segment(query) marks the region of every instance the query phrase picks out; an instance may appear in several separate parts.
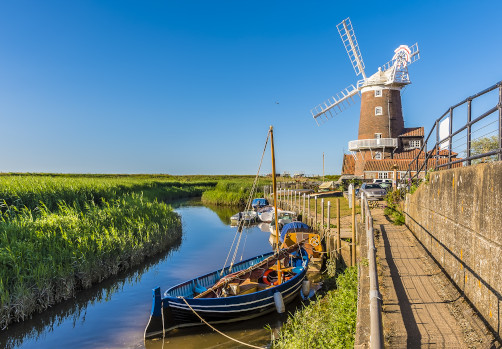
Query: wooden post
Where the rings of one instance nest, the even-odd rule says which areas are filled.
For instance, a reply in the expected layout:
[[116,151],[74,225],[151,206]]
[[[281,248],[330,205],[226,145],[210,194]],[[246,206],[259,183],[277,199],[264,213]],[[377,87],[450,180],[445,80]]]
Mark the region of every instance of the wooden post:
[[314,215],[314,225],[316,228],[317,230],[317,196],[315,196],[315,208],[314,212],[315,210]]
[[305,201],[306,195],[307,194],[303,193],[303,205],[302,216],[302,220],[304,223],[306,218],[305,215]]
[[308,217],[307,224],[310,225],[311,225],[310,222],[311,213],[310,208],[310,193],[308,196]]
[[330,228],[330,209],[331,203],[332,202],[328,201],[327,206],[327,214],[326,221],[327,229],[329,232]]
[[320,227],[321,237],[324,237],[324,198],[322,198],[321,201],[321,222]]
[[326,221],[327,225],[327,235],[329,241],[331,235],[330,232],[330,201],[328,201],[327,206],[327,217]]
[[337,198],[337,231],[336,250],[336,255],[337,255],[340,260],[341,258],[341,237],[340,218],[340,200],[341,199]]
[[355,190],[353,190],[352,193],[352,247],[351,251],[352,251],[351,255],[352,255],[351,261],[351,265],[354,266],[356,265],[356,219],[355,215],[356,211],[355,206],[356,208],[355,195]]

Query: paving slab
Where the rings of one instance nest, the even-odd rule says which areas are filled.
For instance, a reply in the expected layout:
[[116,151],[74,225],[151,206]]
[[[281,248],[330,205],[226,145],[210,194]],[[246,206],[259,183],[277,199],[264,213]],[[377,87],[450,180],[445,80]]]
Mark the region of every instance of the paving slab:
[[494,340],[492,335],[431,258],[419,242],[405,226],[395,226],[384,216],[382,209],[373,209],[372,214],[377,235],[377,261],[379,269],[379,278],[383,303],[383,318],[385,346],[389,348],[500,348],[500,344]]

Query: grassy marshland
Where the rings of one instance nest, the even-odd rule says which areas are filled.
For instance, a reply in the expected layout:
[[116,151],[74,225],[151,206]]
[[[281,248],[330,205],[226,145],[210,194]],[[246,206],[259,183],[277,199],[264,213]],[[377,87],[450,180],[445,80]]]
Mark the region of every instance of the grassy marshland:
[[22,320],[34,312],[42,310],[64,299],[71,297],[78,291],[141,262],[147,257],[165,250],[181,239],[181,218],[167,205],[157,200],[162,200],[201,195],[202,191],[216,184],[203,178],[195,181],[180,181],[169,178],[150,179],[133,177],[63,176],[22,176],[8,175],[0,177],[0,329],[12,322]]
[[[227,180],[222,180],[218,182],[214,189],[207,190],[202,195],[202,202],[218,205],[223,205],[244,206],[249,198],[249,194],[253,184],[254,178],[249,177],[247,178],[242,178]],[[257,192],[253,197],[259,197],[263,196],[263,186],[271,184],[271,179],[266,180],[261,180],[257,188]]]
[[356,327],[357,305],[357,267],[349,267],[341,274],[336,279],[336,288],[331,290],[327,291],[325,295],[320,297],[301,310],[290,316],[281,330],[278,340],[273,344],[273,348],[352,348],[354,344],[354,340]]

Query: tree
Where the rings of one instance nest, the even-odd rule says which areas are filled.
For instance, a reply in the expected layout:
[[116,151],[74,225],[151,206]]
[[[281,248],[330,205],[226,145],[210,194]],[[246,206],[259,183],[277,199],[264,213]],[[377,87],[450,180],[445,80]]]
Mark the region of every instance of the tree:
[[[498,136],[492,136],[490,137],[484,137],[476,139],[471,142],[471,156],[483,154],[499,148],[498,140]],[[472,163],[489,162],[497,160],[497,155],[490,156],[474,160]]]

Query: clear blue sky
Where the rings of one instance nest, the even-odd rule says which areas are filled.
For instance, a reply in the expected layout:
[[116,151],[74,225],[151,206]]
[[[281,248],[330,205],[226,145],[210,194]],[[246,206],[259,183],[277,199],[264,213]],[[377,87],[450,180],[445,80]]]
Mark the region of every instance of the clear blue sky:
[[[435,119],[451,105],[502,79],[502,56],[501,1],[301,1],[66,1],[2,1],[0,5],[0,172],[147,173],[192,174],[252,174],[256,172],[269,125],[274,125],[278,171],[322,173],[322,152],[325,152],[326,174],[340,173],[342,156],[349,140],[356,139],[360,102],[320,127],[311,118],[310,109],[357,80],[335,26],[346,17],[351,17],[369,76],[391,58],[396,46],[418,42],[422,59],[409,67],[412,83],[402,95],[406,127],[425,126],[428,130]],[[270,171],[269,154],[264,171]]]

